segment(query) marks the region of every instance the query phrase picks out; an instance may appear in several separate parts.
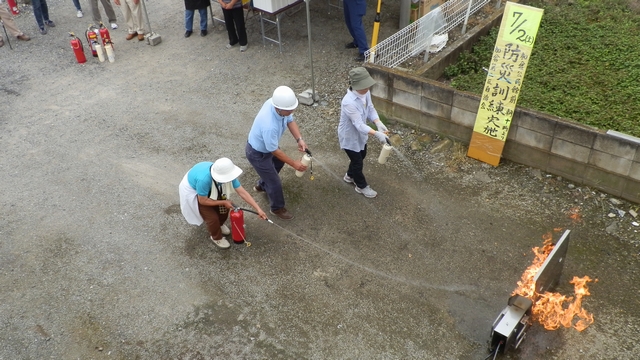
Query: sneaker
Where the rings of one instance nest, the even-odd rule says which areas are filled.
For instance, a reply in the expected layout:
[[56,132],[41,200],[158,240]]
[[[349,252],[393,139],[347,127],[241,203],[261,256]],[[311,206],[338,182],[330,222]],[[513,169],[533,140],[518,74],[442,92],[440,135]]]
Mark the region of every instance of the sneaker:
[[221,230],[221,233],[226,236],[227,235],[231,234],[231,230],[224,224],[220,226]]
[[49,26],[50,27],[54,27],[56,26],[54,22],[50,20],[46,21],[45,20],[45,25]]
[[345,48],[348,49],[354,49],[358,48],[356,43],[354,42],[350,42],[346,44],[345,43]]
[[215,240],[210,236],[211,241],[218,247],[222,249],[227,249],[230,247],[230,243],[227,241],[225,237],[220,238],[222,239],[216,240]]
[[343,180],[347,183],[354,183],[353,178],[348,176],[346,173],[343,178]]
[[47,34],[47,30],[44,28],[40,28],[40,32],[42,35],[46,35]]
[[289,220],[293,219],[294,215],[287,211],[286,208],[280,208],[282,209],[274,210],[270,210],[270,213],[278,217],[283,220]]
[[111,23],[110,25],[113,30],[118,29],[118,25],[115,23]]
[[257,192],[265,192],[265,190],[259,185],[257,185],[253,187],[253,190]]
[[243,45],[245,46],[240,46],[240,52],[245,52],[247,49],[248,45]]
[[228,49],[233,48],[231,47],[235,46],[235,44],[231,45],[233,44],[227,44],[225,47]]
[[77,16],[78,18],[82,18],[83,16],[83,14],[81,10],[78,10],[77,12]]
[[354,59],[357,62],[364,62],[365,60],[365,56],[362,52],[360,55],[359,53],[359,56]]
[[366,197],[369,198],[373,198],[377,196],[377,192],[372,189],[368,184],[365,188],[362,188],[362,189],[356,186],[355,189],[356,192],[362,194]]

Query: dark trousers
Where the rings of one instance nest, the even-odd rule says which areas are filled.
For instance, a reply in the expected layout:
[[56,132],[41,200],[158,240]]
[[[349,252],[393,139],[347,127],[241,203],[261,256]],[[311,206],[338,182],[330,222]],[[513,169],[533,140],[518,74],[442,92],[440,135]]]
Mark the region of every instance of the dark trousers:
[[[201,215],[205,223],[210,234],[214,240],[220,240],[223,236],[220,228],[223,223],[227,220],[228,216],[228,209],[223,206],[203,206],[198,201],[198,208]],[[224,214],[220,214],[220,208],[223,208]]]
[[355,184],[360,188],[364,188],[368,185],[363,172],[363,160],[365,159],[367,152],[367,145],[365,144],[364,150],[358,152],[345,149],[345,151],[350,160],[349,166],[347,171],[347,175],[353,179]]
[[32,0],[32,6],[34,15],[37,23],[40,29],[44,29],[45,23],[50,21],[48,10],[48,6],[45,0]]
[[366,34],[363,25],[362,19],[366,12],[366,6],[367,8],[366,0],[345,0],[343,3],[345,22],[354,42],[358,47],[359,53],[362,54],[369,49]]
[[272,153],[264,153],[256,151],[248,142],[245,149],[245,153],[248,160],[260,177],[257,183],[257,185],[263,188],[267,194],[270,202],[270,206],[271,210],[278,210],[285,207],[285,203],[281,180],[279,174],[285,163],[275,157]]
[[234,45],[238,43],[242,46],[247,46],[247,37],[244,19],[244,12],[242,7],[237,7],[229,10],[227,9],[222,9],[224,17],[225,25],[228,33],[229,41],[229,45]]

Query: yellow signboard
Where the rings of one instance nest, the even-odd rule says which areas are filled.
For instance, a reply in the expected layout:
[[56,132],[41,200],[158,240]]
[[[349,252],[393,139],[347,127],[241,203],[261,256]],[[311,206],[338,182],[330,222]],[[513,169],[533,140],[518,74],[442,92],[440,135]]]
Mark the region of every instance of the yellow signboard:
[[515,3],[507,2],[505,8],[499,32],[480,103],[469,148],[468,156],[493,165],[498,165],[516,106],[518,97],[542,16],[544,10]]

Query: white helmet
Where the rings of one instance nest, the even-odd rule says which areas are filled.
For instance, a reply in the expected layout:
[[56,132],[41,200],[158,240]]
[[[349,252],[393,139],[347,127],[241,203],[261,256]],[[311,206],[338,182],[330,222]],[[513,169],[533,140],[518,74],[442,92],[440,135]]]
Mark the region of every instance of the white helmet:
[[237,178],[242,172],[242,171],[239,167],[235,166],[231,160],[223,157],[215,161],[210,170],[212,178],[219,183],[226,183],[231,181]]
[[286,86],[279,86],[274,90],[273,95],[271,99],[272,105],[277,108],[283,110],[293,110],[297,108],[298,104],[298,100],[295,94],[292,89]]

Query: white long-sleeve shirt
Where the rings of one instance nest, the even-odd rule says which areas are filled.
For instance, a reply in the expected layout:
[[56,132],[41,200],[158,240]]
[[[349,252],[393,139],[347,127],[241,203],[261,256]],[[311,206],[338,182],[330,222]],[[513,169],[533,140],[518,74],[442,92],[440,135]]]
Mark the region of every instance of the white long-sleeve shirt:
[[364,103],[355,91],[348,90],[346,95],[342,98],[340,121],[338,127],[338,133],[340,148],[358,152],[363,150],[368,140],[368,133],[373,129],[366,124],[380,118],[372,104],[370,91],[365,94],[364,99]]

